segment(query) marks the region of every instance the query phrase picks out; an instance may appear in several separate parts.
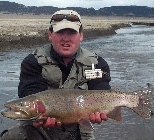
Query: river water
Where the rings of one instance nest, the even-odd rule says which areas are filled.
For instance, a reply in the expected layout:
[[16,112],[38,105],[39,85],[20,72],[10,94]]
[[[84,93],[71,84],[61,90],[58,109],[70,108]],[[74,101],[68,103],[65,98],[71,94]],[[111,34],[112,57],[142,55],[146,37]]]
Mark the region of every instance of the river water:
[[[154,84],[154,27],[144,26],[133,26],[128,28],[124,28],[117,30],[117,34],[112,36],[102,37],[96,39],[85,41],[80,44],[84,47],[96,53],[104,58],[108,63],[110,67],[112,81],[110,83],[111,87],[120,89],[125,92],[130,92],[138,90],[145,87],[147,83]],[[119,122],[109,119],[109,120],[101,123],[100,125],[96,124],[94,126],[96,139],[99,140],[154,140],[154,122],[153,117],[149,120],[145,120],[139,116],[129,109],[123,107],[122,111],[122,115],[123,121]],[[4,109],[3,104],[7,101],[17,97],[17,88],[19,80],[20,68],[20,64],[24,57],[31,53],[33,49],[26,49],[16,50],[12,50],[5,52],[0,52],[0,110]],[[14,125],[18,122],[1,116],[0,114],[0,131],[10,126]],[[153,110],[153,104],[152,107]]]

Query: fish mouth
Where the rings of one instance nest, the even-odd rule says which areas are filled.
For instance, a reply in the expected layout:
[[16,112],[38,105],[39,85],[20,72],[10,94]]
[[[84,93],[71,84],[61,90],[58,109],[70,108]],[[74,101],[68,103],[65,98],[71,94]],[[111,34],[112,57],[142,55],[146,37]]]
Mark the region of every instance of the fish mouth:
[[3,105],[8,109],[6,109],[0,113],[2,114],[2,115],[9,118],[19,120],[31,120],[31,119],[30,115],[31,117],[30,112],[27,108],[27,111],[26,108],[19,106],[21,107],[15,106]]

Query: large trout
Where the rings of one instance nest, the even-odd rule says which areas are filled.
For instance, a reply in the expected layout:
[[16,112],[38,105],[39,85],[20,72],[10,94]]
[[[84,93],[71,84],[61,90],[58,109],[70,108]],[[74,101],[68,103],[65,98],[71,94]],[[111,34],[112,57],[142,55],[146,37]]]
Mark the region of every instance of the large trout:
[[40,120],[47,119],[47,117],[55,117],[57,121],[60,121],[65,124],[76,123],[83,125],[84,120],[89,119],[90,114],[94,112],[99,112],[104,111],[107,115],[107,116],[115,120],[120,121],[121,119],[121,115],[119,107],[127,107],[131,109],[137,113],[137,114],[146,119],[149,119],[151,115],[150,104],[149,98],[151,91],[147,89],[145,90],[140,90],[131,94],[123,93],[117,90],[86,90],[59,89],[55,90],[49,90],[37,93],[17,100],[11,101],[3,105],[7,108],[11,109],[12,111],[1,112],[3,116],[19,120],[32,120],[36,121]]

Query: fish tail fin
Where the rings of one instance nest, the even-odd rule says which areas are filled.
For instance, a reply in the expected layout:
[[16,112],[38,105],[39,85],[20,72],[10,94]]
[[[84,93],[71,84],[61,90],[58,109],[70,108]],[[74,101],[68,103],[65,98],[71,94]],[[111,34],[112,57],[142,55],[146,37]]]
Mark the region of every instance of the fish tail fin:
[[153,94],[154,93],[153,88],[152,89],[150,84],[146,84],[149,86],[143,90],[141,90],[134,92],[135,94],[139,96],[139,103],[137,107],[132,108],[132,110],[145,119],[150,119],[151,117],[151,105],[150,101]]

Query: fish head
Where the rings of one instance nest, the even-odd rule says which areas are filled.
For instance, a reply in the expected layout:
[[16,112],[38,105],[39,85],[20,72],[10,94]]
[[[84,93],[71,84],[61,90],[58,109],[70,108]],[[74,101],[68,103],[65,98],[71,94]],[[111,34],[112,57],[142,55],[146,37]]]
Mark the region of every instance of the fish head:
[[12,101],[9,102],[4,104],[4,106],[8,109],[10,109],[6,111],[2,111],[1,114],[6,117],[13,119],[20,120],[37,120],[41,119],[41,117],[45,112],[45,108],[43,104],[40,100],[37,100],[35,96],[29,96],[31,97],[27,97]]

